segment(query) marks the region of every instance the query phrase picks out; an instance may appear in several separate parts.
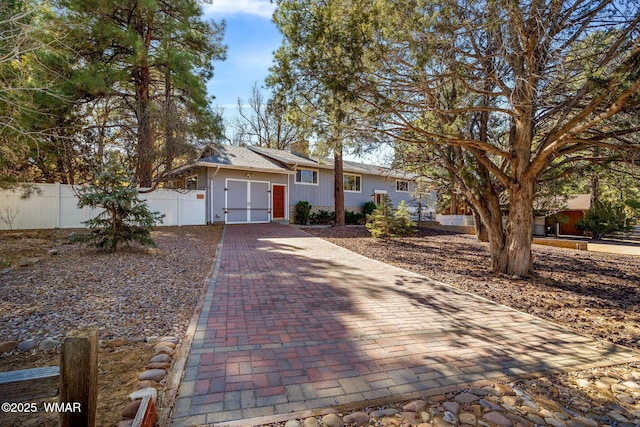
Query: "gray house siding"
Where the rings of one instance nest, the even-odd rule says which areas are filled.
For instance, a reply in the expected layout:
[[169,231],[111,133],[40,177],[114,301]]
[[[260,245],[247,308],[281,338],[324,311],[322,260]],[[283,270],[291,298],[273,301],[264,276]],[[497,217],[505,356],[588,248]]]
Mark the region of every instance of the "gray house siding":
[[307,201],[316,209],[323,209],[334,204],[333,197],[333,172],[325,169],[318,169],[318,184],[306,184],[296,183],[296,178],[294,174],[289,177],[290,187],[290,206],[294,206],[300,201]]
[[[174,174],[179,179],[184,179],[185,186],[206,191],[206,222],[245,223],[272,221],[275,213],[277,220],[288,221],[294,217],[296,204],[301,201],[310,202],[314,212],[321,210],[334,211],[334,173],[330,161],[318,161],[287,151],[223,145],[205,147],[194,165],[180,168]],[[395,207],[402,201],[411,202],[415,183],[406,179],[405,191],[398,191],[397,182],[399,178],[390,175],[405,176],[402,172],[365,164],[344,161],[344,175],[355,175],[360,177],[351,181],[354,185],[359,182],[359,190],[344,190],[345,210],[359,212],[365,203],[370,201],[379,202],[383,194],[388,196]],[[296,182],[296,176],[305,183]],[[274,206],[274,199],[279,202]]]
[[[411,192],[415,187],[415,183],[409,181],[409,192],[396,192],[396,178],[348,172],[344,174],[360,175],[361,191],[357,192],[345,191],[344,195],[345,205],[345,210],[349,211],[360,212],[365,203],[373,200],[376,192],[386,193],[394,205],[398,205],[403,200],[408,203],[411,199]],[[289,176],[290,194],[290,215],[293,219],[295,212],[295,205],[300,201],[308,201],[312,206],[314,211],[323,210],[334,211],[334,175],[333,170],[320,169],[318,175],[318,185],[295,183],[295,175]]]

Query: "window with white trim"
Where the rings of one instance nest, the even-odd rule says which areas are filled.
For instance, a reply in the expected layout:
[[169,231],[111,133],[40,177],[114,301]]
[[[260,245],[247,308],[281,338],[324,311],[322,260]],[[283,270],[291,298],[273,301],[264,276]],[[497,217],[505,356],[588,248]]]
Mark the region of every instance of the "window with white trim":
[[361,192],[361,175],[345,174],[343,176],[343,188],[345,192]]
[[396,192],[400,192],[407,193],[409,192],[409,182],[406,180],[396,180]]
[[311,169],[296,169],[296,174],[295,181],[297,184],[318,185],[318,171]]

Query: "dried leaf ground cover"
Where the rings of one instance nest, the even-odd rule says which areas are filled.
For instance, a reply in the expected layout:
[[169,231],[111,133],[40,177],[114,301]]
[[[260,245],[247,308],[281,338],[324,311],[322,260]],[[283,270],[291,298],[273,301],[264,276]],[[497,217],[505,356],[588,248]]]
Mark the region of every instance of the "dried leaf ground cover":
[[[29,338],[41,339],[45,337],[62,335],[71,329],[93,325],[99,327],[101,338],[183,334],[203,289],[204,279],[211,270],[216,247],[222,227],[175,227],[159,228],[152,232],[157,248],[132,247],[113,253],[102,253],[95,249],[68,244],[68,230],[10,232],[0,233],[0,251],[4,264],[11,264],[13,269],[0,275],[0,341],[19,341]],[[25,260],[34,262],[21,267],[20,262]],[[57,255],[48,254],[51,249],[57,250]]]
[[640,256],[588,252],[534,245],[535,269],[538,277],[528,280],[496,275],[490,272],[488,245],[478,241],[474,236],[450,233],[432,229],[421,230],[419,236],[389,240],[374,240],[364,228],[341,228],[307,229],[310,233],[361,254],[432,278],[482,296],[491,300],[563,325],[582,334],[638,349],[640,348]]
[[[119,422],[121,411],[128,402],[128,394],[136,390],[137,376],[153,354],[153,345],[142,341],[149,336],[176,335],[183,339],[208,275],[213,267],[215,252],[223,227],[163,227],[151,232],[158,248],[145,249],[136,247],[112,254],[101,253],[94,249],[68,244],[69,230],[18,231],[0,233],[0,294],[0,341],[19,341],[29,338],[62,337],[70,329],[92,325],[100,328],[100,338],[125,337],[130,343],[122,347],[101,349],[99,359],[98,426],[113,426]],[[59,354],[54,351],[47,352],[23,353],[15,351],[0,356],[0,372],[59,364]],[[57,426],[57,414],[40,412],[36,414],[4,414],[2,426]]]

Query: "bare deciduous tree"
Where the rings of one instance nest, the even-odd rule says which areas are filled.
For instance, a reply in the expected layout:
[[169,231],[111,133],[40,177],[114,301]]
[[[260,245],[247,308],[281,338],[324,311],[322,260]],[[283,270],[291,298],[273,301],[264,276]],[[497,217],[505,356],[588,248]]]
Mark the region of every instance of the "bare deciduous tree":
[[242,99],[238,99],[237,111],[238,115],[233,119],[231,126],[233,133],[231,140],[236,145],[244,144],[276,149],[287,149],[291,143],[296,142],[298,137],[295,126],[285,121],[285,109],[278,105],[274,99],[266,99],[259,85],[255,82],[252,87],[247,106],[245,106]]

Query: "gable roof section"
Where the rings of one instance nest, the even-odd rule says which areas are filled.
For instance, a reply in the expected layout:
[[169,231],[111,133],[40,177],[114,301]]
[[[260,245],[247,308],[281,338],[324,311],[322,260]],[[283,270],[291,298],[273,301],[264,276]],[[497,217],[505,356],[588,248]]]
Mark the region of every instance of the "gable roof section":
[[270,158],[286,165],[292,168],[297,166],[306,167],[326,169],[332,168],[333,167],[321,163],[313,159],[307,158],[289,151],[258,147],[248,147],[251,151]]
[[[324,162],[302,156],[288,151],[258,147],[247,147],[252,151],[270,158],[286,165],[292,169],[299,167],[333,170],[334,166],[333,159],[328,159]],[[406,179],[415,179],[417,176],[401,171],[373,165],[343,160],[343,171],[349,173],[364,174]]]
[[207,166],[217,166],[223,168],[288,174],[292,172],[282,165],[275,162],[245,147],[241,147],[226,145],[218,145],[206,147],[197,163],[198,165]]

